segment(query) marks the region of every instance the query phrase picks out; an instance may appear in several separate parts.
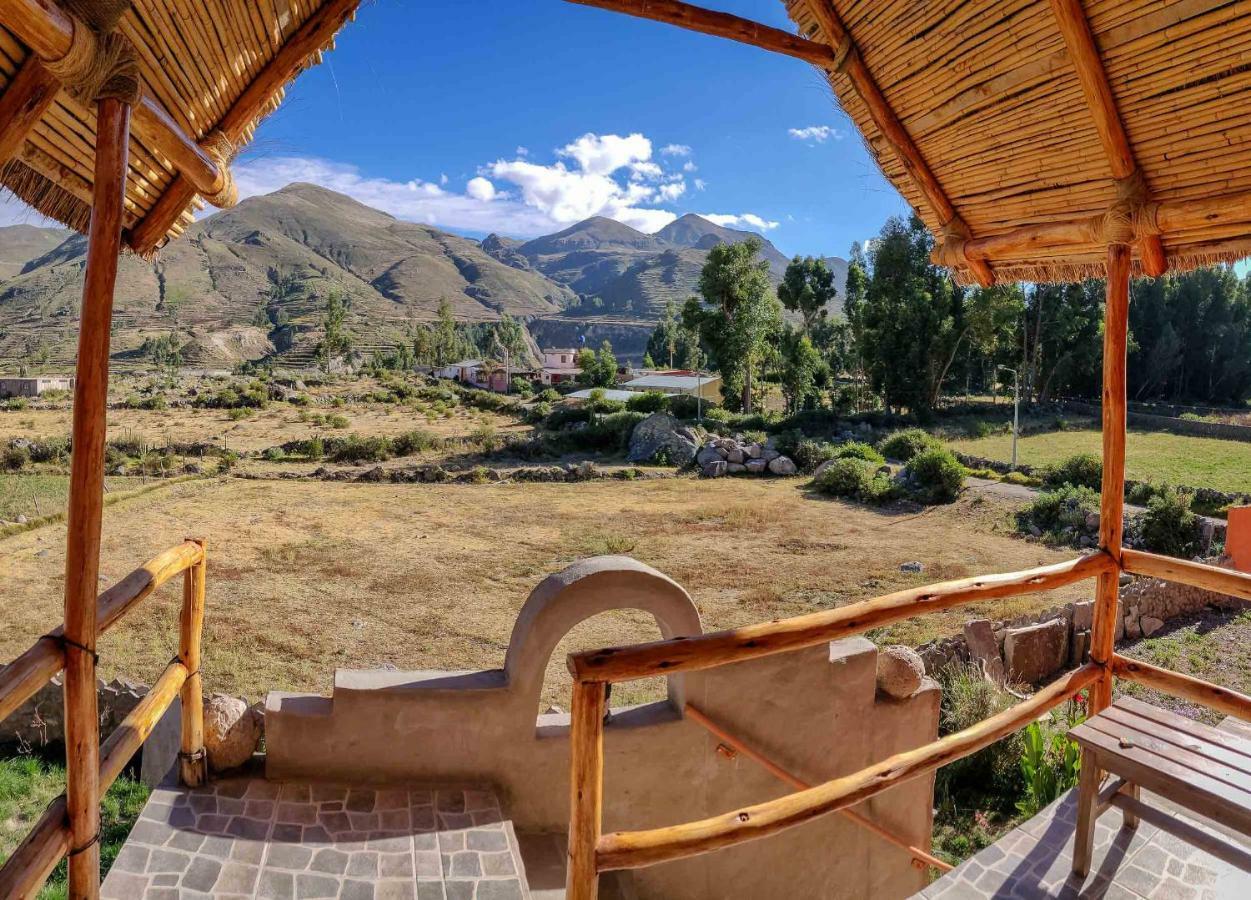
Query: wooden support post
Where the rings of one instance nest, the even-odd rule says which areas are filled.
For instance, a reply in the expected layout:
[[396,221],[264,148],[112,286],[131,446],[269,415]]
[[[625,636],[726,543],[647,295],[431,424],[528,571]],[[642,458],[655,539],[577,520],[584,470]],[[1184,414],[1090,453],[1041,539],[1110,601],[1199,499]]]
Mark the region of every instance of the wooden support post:
[[0,96],[0,167],[17,155],[28,135],[54,101],[60,89],[60,83],[35,55],[31,53]]
[[[188,674],[181,690],[181,730],[180,771],[182,782],[189,787],[201,786],[207,780],[207,763],[205,755],[203,728],[203,692],[200,672],[202,627],[205,608],[206,558],[202,551],[200,560],[184,572],[184,598],[180,621],[180,641],[179,658]],[[196,541],[203,551],[205,544],[203,540],[187,539]]]
[[1100,547],[1118,564],[1118,569],[1099,575],[1093,623],[1091,658],[1103,668],[1100,678],[1092,687],[1090,694],[1090,715],[1096,714],[1110,705],[1114,678],[1112,667],[1118,606],[1123,524],[1126,426],[1126,366],[1130,265],[1130,251],[1127,245],[1115,244],[1108,247],[1105,324],[1104,329],[1102,413],[1102,454],[1103,466],[1100,523]]
[[1096,823],[1099,777],[1099,768],[1093,752],[1084,749],[1081,753],[1081,764],[1079,777],[1077,818],[1074,841],[1072,873],[1083,878],[1088,874],[1092,857],[1094,832]]
[[601,682],[575,682],[573,690],[570,737],[571,746],[570,789],[571,812],[569,825],[566,896],[571,900],[596,900],[598,892],[598,873],[596,852],[602,828],[603,742],[603,722],[607,698],[606,685]]
[[99,894],[99,725],[97,707],[95,646],[97,634],[96,598],[98,587],[111,318],[120,244],[128,156],[130,107],[117,100],[105,99],[98,102],[94,193],[80,324],[72,430],[72,460],[68,508],[65,601],[65,720],[68,816],[70,825],[69,896],[75,900],[94,900]]

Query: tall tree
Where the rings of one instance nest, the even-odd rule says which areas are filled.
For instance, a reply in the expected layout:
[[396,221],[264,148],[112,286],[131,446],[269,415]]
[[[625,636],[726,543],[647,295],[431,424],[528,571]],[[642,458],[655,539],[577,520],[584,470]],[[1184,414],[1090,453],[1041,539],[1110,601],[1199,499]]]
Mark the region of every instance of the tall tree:
[[708,348],[722,376],[722,393],[728,407],[750,412],[753,407],[752,383],[765,355],[769,340],[779,333],[781,326],[781,308],[768,279],[768,263],[757,258],[761,243],[751,238],[739,244],[720,244],[712,248],[701,274],[700,285],[701,298],[690,298],[683,310],[683,324],[691,331],[699,335],[701,343]]
[[811,333],[818,323],[827,317],[829,308],[838,295],[834,282],[834,274],[822,259],[809,256],[803,258],[796,256],[787,267],[782,281],[777,290],[778,296],[784,307],[801,315],[805,331]]

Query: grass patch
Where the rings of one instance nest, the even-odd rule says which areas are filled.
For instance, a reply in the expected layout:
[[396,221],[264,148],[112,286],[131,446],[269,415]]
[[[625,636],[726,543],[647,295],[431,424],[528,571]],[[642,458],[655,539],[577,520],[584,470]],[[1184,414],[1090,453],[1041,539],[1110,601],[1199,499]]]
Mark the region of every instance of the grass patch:
[[[1205,487],[1228,492],[1251,492],[1251,443],[1155,432],[1131,431],[1127,442],[1126,455],[1127,477],[1134,480],[1164,482],[1192,487]],[[1076,454],[1101,454],[1101,434],[1099,430],[1084,429],[1052,432],[1025,436],[1019,440],[1019,461],[1030,466],[1054,465]],[[1006,460],[1011,459],[1011,435],[997,434],[982,438],[951,441],[951,446],[960,452],[989,459]]]
[[[6,861],[43,813],[48,803],[65,790],[65,771],[63,767],[51,764],[31,755],[0,760],[0,862]],[[101,802],[101,875],[107,874],[149,795],[148,787],[123,775],[110,788]],[[66,864],[62,860],[38,895],[39,900],[59,900],[66,897],[68,890]]]
[[[68,496],[69,476],[58,474],[30,474],[0,473],[0,520],[15,521],[18,515],[24,515],[32,519],[64,513]],[[107,477],[105,481],[106,491],[124,491],[139,486],[140,479],[124,477]]]

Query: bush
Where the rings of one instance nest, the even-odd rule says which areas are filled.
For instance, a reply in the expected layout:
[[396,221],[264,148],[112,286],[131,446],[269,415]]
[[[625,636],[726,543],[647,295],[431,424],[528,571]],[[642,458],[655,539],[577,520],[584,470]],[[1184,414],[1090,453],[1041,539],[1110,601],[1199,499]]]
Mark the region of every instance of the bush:
[[[685,420],[695,419],[700,415],[701,403],[696,397],[689,395],[672,395],[669,399],[669,412],[677,418]],[[705,415],[716,406],[708,401],[702,401],[702,409]]]
[[1176,557],[1188,558],[1198,553],[1200,541],[1200,520],[1190,509],[1192,494],[1164,485],[1148,502],[1146,511],[1141,517],[1140,534],[1143,545],[1150,551]]
[[532,406],[526,413],[525,421],[529,424],[536,425],[541,424],[552,412],[552,404],[545,401],[540,401]]
[[328,426],[337,429],[344,429],[350,426],[348,418],[340,414],[333,414],[326,417],[325,422]]
[[860,459],[881,466],[885,461],[881,453],[870,445],[866,443],[852,441],[836,447],[834,453],[834,458],[845,459]]
[[[1021,787],[1021,774],[1019,766],[1021,739],[1019,735],[1012,735],[974,754],[947,764],[936,772],[935,797],[944,798],[966,794],[980,795],[991,794],[1006,802],[1019,795]],[[937,675],[942,686],[939,729],[940,735],[947,735],[970,727],[1011,707],[1016,701],[1012,695],[986,678],[976,665],[948,667]]]
[[0,464],[6,471],[19,471],[25,468],[31,461],[29,452],[25,446],[11,444],[7,446],[0,457]]
[[537,400],[543,402],[551,404],[557,402],[561,399],[561,394],[553,388],[549,387],[537,394]]
[[358,462],[362,461],[381,462],[390,458],[394,448],[387,438],[377,436],[363,437],[356,435],[350,435],[335,447],[331,453],[331,459],[336,462]]
[[1011,471],[1002,476],[1002,481],[1009,484],[1036,487],[1041,485],[1040,479],[1030,476],[1018,471]]
[[1021,753],[1019,765],[1023,777],[1024,789],[1016,804],[1018,812],[1027,817],[1032,817],[1077,784],[1080,767],[1080,749],[1064,732],[1046,728],[1036,720],[1026,727],[1020,735]]
[[936,438],[918,427],[894,432],[882,441],[878,448],[885,457],[907,463],[914,457],[925,450],[941,446],[941,442]]
[[669,410],[669,396],[663,393],[654,391],[648,391],[629,398],[627,402],[627,408],[633,411],[647,413],[663,412]]
[[263,456],[265,460],[272,462],[281,462],[284,458],[284,453],[280,447],[269,447],[264,452]]
[[439,446],[440,442],[436,435],[420,430],[413,430],[402,434],[393,439],[392,444],[393,453],[397,456],[407,456],[433,449]]
[[1018,529],[1028,531],[1031,525],[1054,537],[1061,537],[1066,528],[1072,528],[1079,532],[1084,531],[1089,514],[1099,512],[1100,502],[1099,494],[1087,487],[1081,486],[1065,485],[1055,490],[1042,493],[1028,506],[1017,512]]
[[[1126,502],[1133,505],[1146,507],[1153,499],[1161,494],[1161,488],[1149,482],[1139,482],[1130,487],[1126,494]],[[1167,485],[1163,490],[1167,491]]]
[[810,473],[814,471],[824,462],[836,458],[835,447],[829,443],[806,439],[799,442],[789,454],[801,472]]
[[304,453],[309,460],[316,461],[321,460],[325,454],[325,449],[323,440],[319,437],[315,437],[305,442]]
[[528,397],[534,393],[534,388],[532,382],[520,376],[513,376],[510,381],[510,389],[512,393],[525,397]]
[[1041,475],[1044,485],[1050,488],[1058,488],[1066,484],[1088,488],[1092,490],[1100,490],[1102,481],[1102,462],[1099,456],[1092,454],[1078,454],[1045,468]]
[[905,467],[909,485],[922,501],[928,503],[946,503],[954,501],[963,487],[966,471],[949,449],[938,447],[924,450],[912,457]]
[[852,458],[834,460],[815,481],[815,487],[821,492],[834,496],[859,499],[868,492],[873,479],[873,470],[869,463]]
[[614,453],[626,449],[631,434],[635,426],[646,417],[642,412],[622,411],[598,417],[585,427],[549,435],[546,440],[548,449],[555,452],[595,452]]

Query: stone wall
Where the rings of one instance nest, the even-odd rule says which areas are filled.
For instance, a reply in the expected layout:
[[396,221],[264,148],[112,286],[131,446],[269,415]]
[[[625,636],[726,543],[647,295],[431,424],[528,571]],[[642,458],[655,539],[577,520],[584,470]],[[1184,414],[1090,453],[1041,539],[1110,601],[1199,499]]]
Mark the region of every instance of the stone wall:
[[[1131,409],[1127,413],[1128,425],[1148,430],[1165,431],[1176,434],[1200,436],[1247,442],[1251,442],[1251,427],[1223,423],[1184,419],[1135,411]],[[1066,401],[1064,405],[1065,409],[1072,412],[1097,416],[1101,415],[1101,406],[1073,401]]]
[[[934,676],[952,665],[982,664],[991,676],[1007,676],[1010,680],[1035,684],[1063,670],[1074,667],[1089,659],[1090,633],[1093,620],[1093,600],[1062,605],[1009,620],[992,621],[983,619],[966,622],[963,633],[930,642],[917,648],[929,675]],[[1159,579],[1122,576],[1115,640],[1147,638],[1164,628],[1169,620],[1208,609],[1244,609],[1251,604],[1226,595]],[[1232,567],[1230,559],[1224,557],[1205,560],[1209,564]]]
[[[59,674],[0,724],[0,744],[36,748],[64,742],[64,711],[62,680]],[[117,679],[111,682],[98,681],[98,702],[101,735],[106,735],[112,732],[148,692],[148,686]]]

